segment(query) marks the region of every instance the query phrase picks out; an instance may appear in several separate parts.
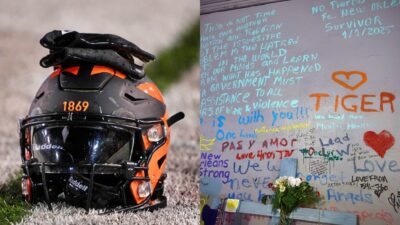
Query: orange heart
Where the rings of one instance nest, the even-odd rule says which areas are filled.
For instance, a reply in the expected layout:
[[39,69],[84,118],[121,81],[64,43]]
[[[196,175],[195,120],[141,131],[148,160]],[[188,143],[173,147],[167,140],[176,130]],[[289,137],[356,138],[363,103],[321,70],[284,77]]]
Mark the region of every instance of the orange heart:
[[[352,71],[348,72],[344,71],[337,71],[332,74],[332,79],[339,84],[344,87],[353,91],[354,91],[357,89],[366,82],[368,81],[368,79],[366,73],[358,71]],[[349,84],[350,79],[352,75],[356,76],[360,76],[361,78],[361,79],[357,84],[353,85]],[[341,79],[341,75],[342,75],[347,79],[345,80]]]

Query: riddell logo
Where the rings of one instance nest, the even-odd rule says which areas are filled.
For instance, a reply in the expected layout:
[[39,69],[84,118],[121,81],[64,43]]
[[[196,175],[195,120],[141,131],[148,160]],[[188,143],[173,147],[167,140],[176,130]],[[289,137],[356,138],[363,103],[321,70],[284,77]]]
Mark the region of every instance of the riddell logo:
[[86,191],[88,188],[88,186],[84,184],[83,184],[77,180],[73,179],[75,178],[70,177],[68,181],[69,182],[69,186],[73,187],[74,188],[81,189],[79,190]]
[[37,151],[38,150],[63,150],[63,147],[59,145],[45,144],[41,145],[33,144],[33,150]]

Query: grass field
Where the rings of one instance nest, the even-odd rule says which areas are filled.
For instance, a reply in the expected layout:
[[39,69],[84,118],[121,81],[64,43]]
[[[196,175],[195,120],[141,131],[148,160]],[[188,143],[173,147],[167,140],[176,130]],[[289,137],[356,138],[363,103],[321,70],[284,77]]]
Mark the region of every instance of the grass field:
[[21,174],[18,174],[15,179],[12,180],[8,183],[0,188],[0,224],[8,224],[19,221],[25,216],[29,215],[29,210],[31,206],[22,201],[21,192]]
[[148,65],[145,70],[146,74],[155,82],[162,91],[166,89],[170,84],[180,79],[181,75],[186,71],[190,69],[193,65],[199,62],[199,54],[200,32],[200,24],[198,20],[196,23],[192,25],[189,29],[185,31],[175,43],[174,45],[160,53],[157,57],[156,61],[153,62]]

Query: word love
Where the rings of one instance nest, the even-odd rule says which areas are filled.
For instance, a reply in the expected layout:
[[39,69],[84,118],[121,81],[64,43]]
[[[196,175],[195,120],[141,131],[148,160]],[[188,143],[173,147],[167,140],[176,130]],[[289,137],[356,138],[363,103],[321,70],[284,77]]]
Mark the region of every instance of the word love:
[[375,161],[369,160],[365,160],[358,163],[358,166],[355,158],[353,158],[354,173],[361,173],[363,172],[368,173],[372,173],[377,171],[383,173],[389,171],[395,173],[399,173],[400,171],[400,166],[399,166],[397,161],[393,160],[391,160],[387,162],[386,160],[382,161],[374,160]]
[[333,97],[334,99],[334,103],[333,107],[335,113],[340,108],[348,112],[384,112],[388,106],[392,114],[395,110],[394,105],[395,95],[391,93],[387,92],[381,92],[378,96],[374,94],[364,94],[360,96],[352,94],[341,96],[337,95],[333,96],[327,93],[313,93],[308,96],[311,98],[315,98],[315,111],[318,112],[321,107],[321,103],[326,104],[330,104]]

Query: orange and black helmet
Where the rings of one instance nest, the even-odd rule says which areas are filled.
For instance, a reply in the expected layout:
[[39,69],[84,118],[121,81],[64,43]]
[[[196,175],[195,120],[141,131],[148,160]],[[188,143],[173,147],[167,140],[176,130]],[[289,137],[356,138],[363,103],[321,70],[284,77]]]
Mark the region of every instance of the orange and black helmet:
[[50,49],[50,54],[42,59],[41,65],[46,67],[53,66],[55,70],[43,83],[33,100],[28,114],[20,123],[20,135],[22,166],[24,175],[22,180],[23,196],[27,202],[45,201],[51,209],[51,202],[63,200],[71,204],[91,208],[103,208],[115,210],[136,210],[162,207],[166,206],[166,199],[163,195],[163,182],[166,177],[164,172],[170,139],[170,125],[183,118],[183,113],[178,113],[169,118],[163,96],[155,84],[143,72],[142,68],[134,63],[134,56],[145,62],[152,60],[154,56],[142,50],[135,45],[115,35],[99,34],[85,34],[74,32],[53,31],[45,35],[41,41],[42,45]]

